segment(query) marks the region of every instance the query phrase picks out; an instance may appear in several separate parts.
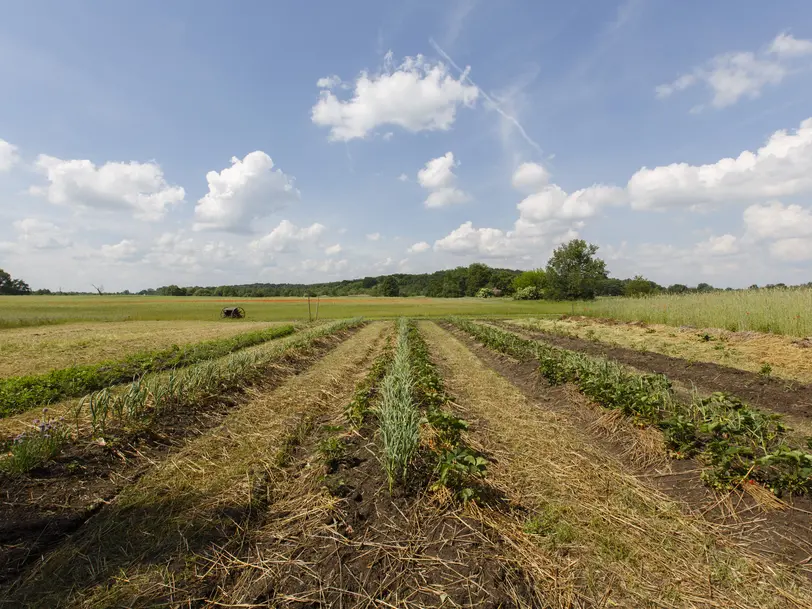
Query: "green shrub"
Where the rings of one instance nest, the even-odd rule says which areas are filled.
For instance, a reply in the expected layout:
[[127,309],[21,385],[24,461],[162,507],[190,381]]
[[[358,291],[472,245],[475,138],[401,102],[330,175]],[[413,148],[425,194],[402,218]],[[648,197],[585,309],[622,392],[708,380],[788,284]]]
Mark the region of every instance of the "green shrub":
[[43,412],[43,420],[33,420],[34,428],[30,431],[23,432],[7,443],[2,449],[6,453],[5,457],[0,457],[0,471],[13,476],[24,474],[43,465],[62,451],[64,447],[70,440],[70,432],[63,419],[56,420],[50,419],[47,408]]
[[543,294],[542,290],[535,286],[530,286],[518,289],[514,294],[513,298],[516,300],[539,300],[543,298]]

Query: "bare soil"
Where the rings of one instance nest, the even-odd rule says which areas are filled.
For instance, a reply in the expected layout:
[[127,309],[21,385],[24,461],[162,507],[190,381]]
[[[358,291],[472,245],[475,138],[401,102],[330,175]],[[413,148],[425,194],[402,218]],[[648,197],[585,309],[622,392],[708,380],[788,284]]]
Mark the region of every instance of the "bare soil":
[[769,377],[755,373],[706,362],[690,362],[686,360],[652,352],[642,352],[577,338],[524,330],[513,325],[496,323],[501,327],[518,335],[542,341],[558,347],[613,359],[643,371],[666,375],[670,379],[711,392],[722,391],[735,395],[755,406],[794,416],[812,418],[812,385],[803,385]]
[[785,509],[766,511],[750,496],[741,492],[732,492],[725,495],[718,494],[702,483],[699,475],[703,466],[695,459],[669,460],[666,467],[659,465],[642,466],[633,456],[635,451],[633,436],[622,432],[609,435],[597,431],[600,427],[599,420],[606,410],[590,402],[571,386],[550,386],[538,373],[537,362],[521,362],[493,351],[449,324],[439,324],[464,344],[481,360],[512,383],[541,407],[561,413],[583,429],[590,442],[594,443],[622,462],[634,474],[681,505],[686,512],[697,515],[722,526],[731,539],[783,563],[802,567],[805,574],[812,578],[812,501],[807,498],[793,498]]
[[[156,464],[189,442],[219,424],[232,409],[242,404],[246,398],[244,394],[237,393],[220,399],[164,413],[145,429],[113,439],[108,438],[105,444],[86,441],[74,444],[45,466],[20,477],[0,476],[0,584],[13,580],[27,564],[37,559],[78,528],[102,507],[113,501],[121,490],[136,481]],[[307,351],[283,354],[274,364],[272,372],[263,380],[260,389],[269,391],[280,385],[287,379],[300,373],[357,330],[349,330],[315,340]]]

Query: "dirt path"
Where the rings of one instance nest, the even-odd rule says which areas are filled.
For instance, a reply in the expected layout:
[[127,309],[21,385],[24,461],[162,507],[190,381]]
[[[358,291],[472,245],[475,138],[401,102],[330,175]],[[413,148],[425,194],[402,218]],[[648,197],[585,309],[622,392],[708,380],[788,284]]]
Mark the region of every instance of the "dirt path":
[[171,605],[177,580],[190,575],[185,564],[199,552],[204,552],[239,536],[266,508],[273,493],[280,459],[303,420],[337,402],[342,403],[350,396],[359,372],[365,370],[381,345],[386,323],[369,324],[296,377],[290,378],[273,391],[253,391],[250,400],[228,414],[219,426],[194,439],[159,462],[83,525],[78,532],[31,569],[1,602],[10,607],[119,607]]
[[498,322],[499,327],[524,337],[538,340],[563,348],[613,359],[643,371],[664,374],[669,378],[689,386],[694,385],[709,392],[723,391],[736,395],[752,405],[793,416],[812,418],[812,385],[801,385],[763,376],[755,373],[705,362],[694,362],[648,351],[637,351],[572,337],[567,337],[521,329],[515,325]]
[[600,444],[578,418],[571,418],[567,413],[580,409],[563,388],[538,388],[538,393],[524,392],[496,372],[462,342],[434,324],[424,324],[425,334],[465,417],[475,422],[472,434],[496,460],[488,477],[507,490],[512,500],[529,508],[528,525],[538,531],[542,551],[538,557],[556,577],[550,583],[554,606],[567,606],[559,599],[577,599],[589,606],[748,607],[812,607],[808,583],[802,576],[748,550],[747,543],[693,515],[685,513],[679,504],[637,476],[621,458]]

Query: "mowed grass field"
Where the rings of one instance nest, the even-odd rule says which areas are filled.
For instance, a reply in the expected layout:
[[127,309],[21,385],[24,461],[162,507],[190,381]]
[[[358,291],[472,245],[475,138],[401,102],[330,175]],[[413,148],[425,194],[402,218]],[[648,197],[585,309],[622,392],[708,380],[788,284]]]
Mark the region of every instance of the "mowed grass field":
[[11,328],[0,331],[0,378],[36,374],[77,365],[121,359],[134,352],[154,350],[232,336],[241,333],[268,327],[270,322],[244,321],[240,323],[223,323],[219,321],[182,321],[141,321],[100,323],[96,322],[86,322],[45,326]]
[[[309,316],[307,298],[270,298],[264,299],[137,296],[0,296],[0,329],[61,323],[129,321],[160,321],[183,320],[216,321],[220,319],[220,310],[226,306],[242,306],[246,311],[246,320],[225,320],[225,324],[259,321],[279,321],[308,320]],[[366,318],[417,317],[440,317],[450,315],[481,316],[516,316],[565,313],[572,310],[571,304],[542,301],[515,301],[508,299],[480,299],[472,298],[448,299],[415,297],[407,298],[342,297],[338,298],[322,298],[318,304],[319,319],[338,319],[362,316]],[[316,299],[311,300],[310,315],[316,316]]]

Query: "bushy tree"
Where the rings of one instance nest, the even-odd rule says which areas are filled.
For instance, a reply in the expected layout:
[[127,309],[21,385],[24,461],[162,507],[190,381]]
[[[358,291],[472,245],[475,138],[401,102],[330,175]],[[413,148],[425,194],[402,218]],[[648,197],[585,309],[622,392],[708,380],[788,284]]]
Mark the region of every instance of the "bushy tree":
[[543,292],[537,287],[532,285],[523,288],[517,289],[513,296],[514,300],[538,300],[542,299]]
[[386,276],[379,284],[379,292],[381,296],[390,297],[395,297],[399,296],[399,286],[397,280],[391,276]]
[[657,292],[656,284],[648,280],[641,275],[637,275],[632,279],[626,282],[624,289],[624,296],[633,296],[631,297],[650,295]]
[[682,294],[688,292],[689,288],[683,284],[672,284],[667,288],[667,292],[671,294]]
[[607,278],[605,262],[596,256],[598,247],[583,240],[575,239],[555,249],[548,263],[546,270],[546,282],[548,297],[557,300],[594,299],[599,281]]
[[31,290],[27,283],[20,279],[13,279],[10,274],[0,268],[0,294],[7,295],[19,295],[30,294]]
[[707,283],[699,283],[696,288],[697,293],[698,292],[709,292],[714,290],[713,286]]
[[536,270],[524,271],[513,279],[513,286],[516,291],[529,287],[534,287],[540,290],[545,289],[546,277],[546,272],[542,269],[534,269]]

